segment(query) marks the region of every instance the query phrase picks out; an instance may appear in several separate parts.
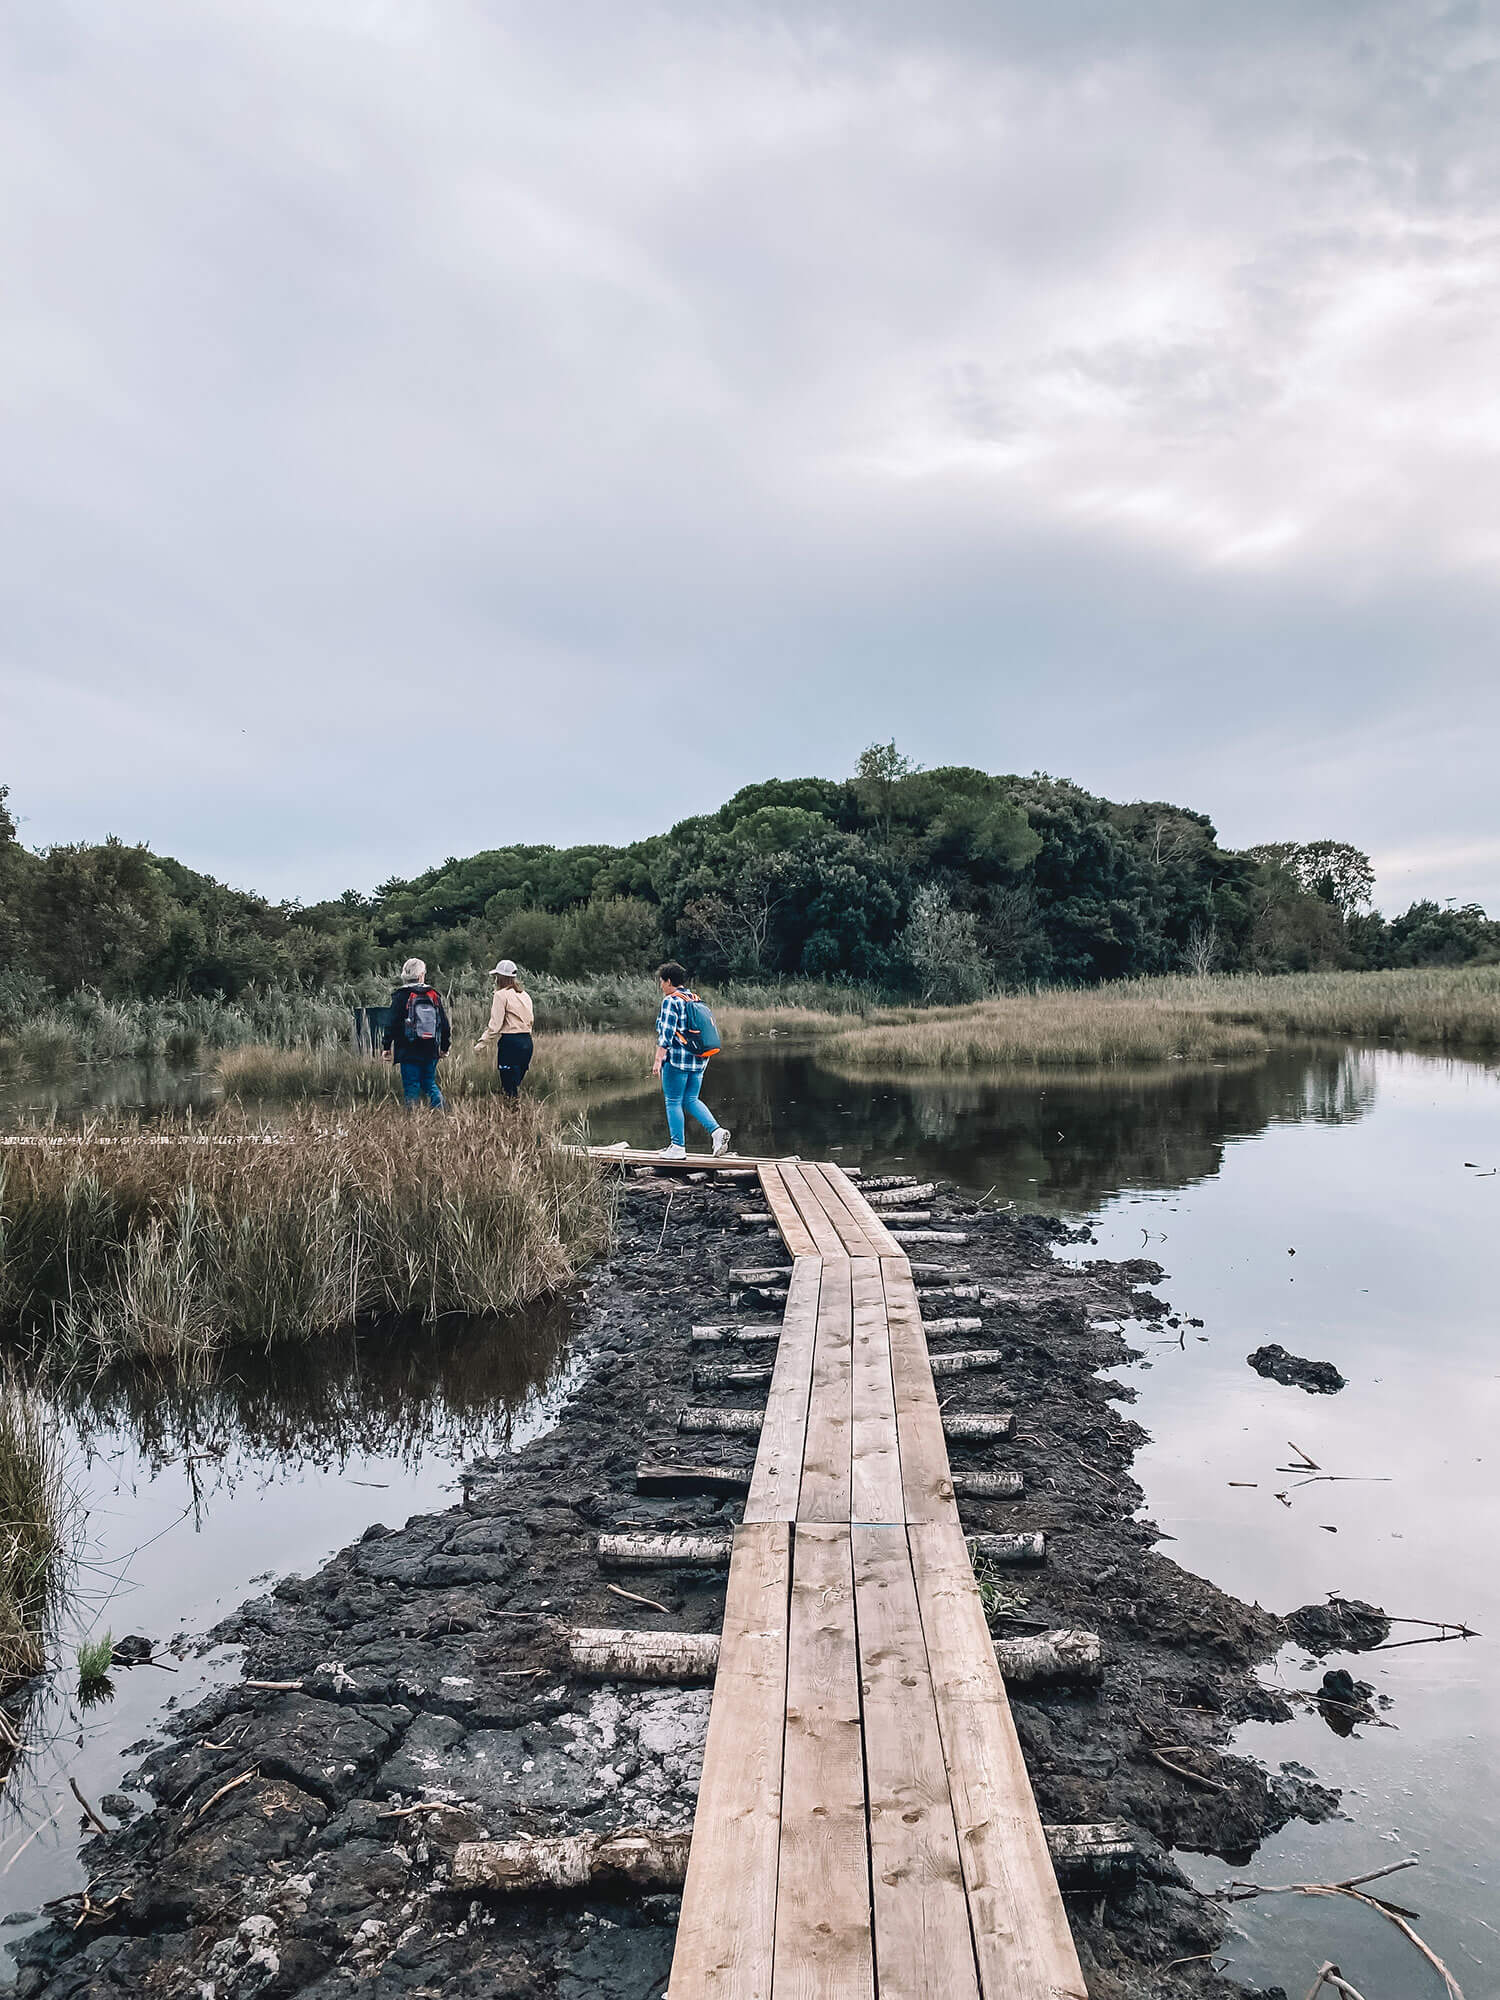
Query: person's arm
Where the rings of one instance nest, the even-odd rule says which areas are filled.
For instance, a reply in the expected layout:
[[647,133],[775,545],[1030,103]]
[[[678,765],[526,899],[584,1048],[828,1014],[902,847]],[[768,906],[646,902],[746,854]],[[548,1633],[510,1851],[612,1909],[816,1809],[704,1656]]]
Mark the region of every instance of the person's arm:
[[653,1066],[653,1075],[659,1076],[665,1064],[679,1009],[674,995],[668,995],[663,1001],[657,1018],[656,1031],[657,1046]]
[[474,1046],[474,1053],[481,1053],[486,1045],[496,1039],[501,1031],[504,1018],[506,994],[504,990],[497,988],[493,997],[490,1020],[480,1039]]

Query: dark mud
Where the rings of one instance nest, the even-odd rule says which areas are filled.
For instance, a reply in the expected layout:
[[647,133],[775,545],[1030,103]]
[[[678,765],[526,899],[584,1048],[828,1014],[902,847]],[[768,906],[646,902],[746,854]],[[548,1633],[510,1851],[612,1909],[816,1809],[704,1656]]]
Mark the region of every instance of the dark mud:
[[[722,1620],[723,1576],[670,1573],[622,1581],[666,1612],[612,1595],[593,1555],[600,1529],[727,1526],[737,1504],[636,1495],[633,1470],[642,1455],[749,1464],[748,1442],[677,1438],[675,1417],[692,1395],[690,1324],[725,1316],[729,1264],[781,1260],[778,1248],[735,1227],[753,1193],[697,1185],[630,1183],[615,1252],[587,1291],[580,1343],[588,1371],[556,1430],[512,1457],[471,1468],[461,1509],[370,1530],[311,1579],[287,1579],[212,1636],[243,1644],[245,1680],[181,1718],[127,1779],[150,1788],[156,1808],[86,1846],[91,1893],[22,1945],[17,1993],[30,2000],[129,1995],[272,2000],[657,2000],[670,1964],[677,1898],[637,1893],[476,1902],[448,1891],[448,1862],[459,1839],[684,1824],[693,1809],[709,1691],[586,1684],[564,1671],[555,1621],[714,1632]],[[943,1401],[954,1409],[1014,1408],[1019,1436],[998,1453],[954,1446],[955,1469],[1013,1463],[1026,1473],[1024,1501],[963,1505],[969,1530],[1046,1530],[1047,1567],[994,1575],[997,1635],[1061,1625],[1097,1629],[1107,1648],[1103,1691],[1017,1700],[1015,1716],[1044,1819],[1130,1821],[1144,1859],[1134,1889],[1068,1899],[1093,2000],[1239,1994],[1207,1961],[1224,1924],[1167,1857],[1174,1846],[1242,1859],[1291,1816],[1326,1816],[1338,1801],[1298,1769],[1271,1772],[1224,1749],[1237,1723],[1289,1713],[1253,1672],[1289,1638],[1288,1624],[1185,1573],[1160,1551],[1128,1469],[1143,1433],[1116,1407],[1129,1393],[1096,1373],[1131,1357],[1119,1320],[1178,1321],[1148,1289],[1163,1273],[1146,1261],[1066,1267],[1051,1255],[1059,1224],[993,1214],[951,1195],[935,1206],[973,1231],[970,1247],[938,1256],[971,1267],[984,1295],[984,1336],[1005,1353],[1004,1373],[943,1378]],[[972,1334],[933,1337],[933,1350],[976,1344]]]
[[1261,1376],[1287,1386],[1297,1386],[1312,1394],[1334,1394],[1346,1387],[1346,1379],[1333,1363],[1295,1356],[1277,1342],[1259,1348],[1246,1357],[1248,1364]]

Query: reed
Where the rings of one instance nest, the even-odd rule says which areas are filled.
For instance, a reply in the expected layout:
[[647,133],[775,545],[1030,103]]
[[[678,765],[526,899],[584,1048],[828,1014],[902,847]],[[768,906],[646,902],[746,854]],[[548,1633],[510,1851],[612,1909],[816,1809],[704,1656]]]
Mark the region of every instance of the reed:
[[885,1011],[870,1025],[837,1033],[822,1045],[837,1067],[857,1070],[946,1069],[1005,1066],[1094,1066],[1178,1059],[1213,1060],[1256,1052],[1272,1041],[1325,1038],[1394,1041],[1414,1048],[1483,1051],[1500,1047],[1500,966],[1290,975],[1277,977],[1227,976],[1130,981],[1087,989],[1045,989],[991,999],[966,1008]]
[[[0,1696],[44,1665],[46,1632],[62,1586],[67,1528],[71,1509],[56,1441],[57,1433],[46,1406],[9,1375],[0,1378]],[[0,1710],[0,1754],[15,1749],[14,1731]]]
[[[286,1048],[251,1046],[225,1050],[213,1066],[227,1096],[244,1104],[282,1103],[317,1098],[340,1104],[399,1103],[401,1094],[399,1071],[391,1064],[350,1048]],[[593,1084],[650,1080],[653,1044],[650,1036],[578,1030],[538,1036],[528,1083],[531,1088],[567,1093]],[[455,1019],[455,1045],[438,1069],[439,1086],[449,1101],[485,1100],[501,1094],[493,1046],[476,1056],[471,1045],[480,1028]]]
[[104,1366],[130,1358],[205,1376],[230,1346],[304,1341],[370,1319],[501,1313],[566,1287],[609,1239],[609,1198],[597,1169],[559,1144],[539,1106],[460,1101],[445,1116],[406,1117],[383,1106],[348,1105],[335,1114],[298,1106],[271,1132],[233,1108],[203,1131],[186,1121],[31,1135],[39,1142],[0,1151],[0,1324],[55,1354]]

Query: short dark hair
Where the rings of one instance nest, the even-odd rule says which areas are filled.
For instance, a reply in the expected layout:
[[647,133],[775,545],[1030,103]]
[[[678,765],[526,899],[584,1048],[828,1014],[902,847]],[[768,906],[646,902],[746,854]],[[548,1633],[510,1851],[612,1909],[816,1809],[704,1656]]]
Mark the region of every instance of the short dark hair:
[[682,965],[675,961],[667,961],[659,966],[657,974],[658,979],[676,986],[686,986],[688,979],[688,973]]

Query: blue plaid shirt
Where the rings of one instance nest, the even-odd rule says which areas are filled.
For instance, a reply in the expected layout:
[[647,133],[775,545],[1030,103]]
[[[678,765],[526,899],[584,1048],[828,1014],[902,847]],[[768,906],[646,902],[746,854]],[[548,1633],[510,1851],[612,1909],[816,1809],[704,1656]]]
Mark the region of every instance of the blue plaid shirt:
[[657,1018],[656,1037],[658,1046],[666,1052],[666,1066],[685,1071],[701,1073],[707,1069],[707,1059],[694,1053],[686,1042],[680,1039],[686,1024],[686,1004],[681,994],[674,993],[664,998]]

